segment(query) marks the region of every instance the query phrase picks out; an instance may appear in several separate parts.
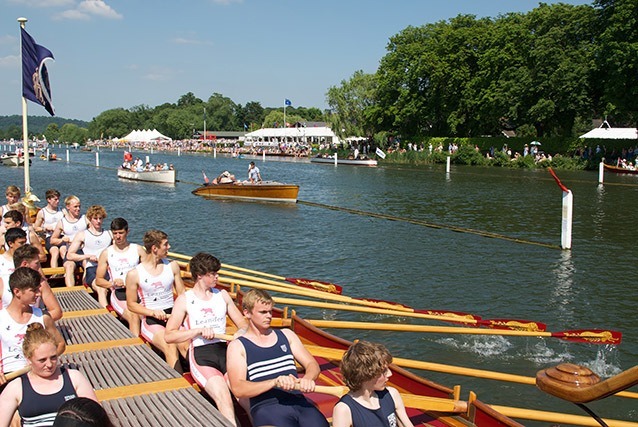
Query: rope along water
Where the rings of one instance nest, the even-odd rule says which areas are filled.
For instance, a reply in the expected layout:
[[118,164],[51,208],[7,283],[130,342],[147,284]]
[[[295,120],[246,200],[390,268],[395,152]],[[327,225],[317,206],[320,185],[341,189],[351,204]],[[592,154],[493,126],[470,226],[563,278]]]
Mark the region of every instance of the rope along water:
[[490,232],[455,226],[431,223],[420,220],[377,213],[341,207],[306,201],[298,200],[298,203],[313,207],[322,208],[339,211],[365,216],[394,221],[399,221],[432,228],[442,229],[476,235],[484,237],[493,238],[529,245],[534,245],[554,249],[561,249],[560,246],[542,242],[538,242],[512,237]]

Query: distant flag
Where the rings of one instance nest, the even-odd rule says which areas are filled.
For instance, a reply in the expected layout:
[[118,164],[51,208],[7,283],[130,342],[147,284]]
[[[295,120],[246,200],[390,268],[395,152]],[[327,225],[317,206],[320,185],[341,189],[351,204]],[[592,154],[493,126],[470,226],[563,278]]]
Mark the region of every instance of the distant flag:
[[289,99],[285,99],[285,106],[291,106],[292,104],[292,103]]
[[52,116],[55,115],[52,103],[48,72],[46,67],[45,62],[49,60],[54,60],[52,52],[40,45],[36,44],[34,39],[28,34],[24,28],[21,28],[22,50],[23,97],[43,106]]
[[248,126],[245,122],[244,124],[244,130],[247,130],[248,128]]
[[376,155],[382,159],[384,159],[386,158],[386,154],[378,147],[376,149]]

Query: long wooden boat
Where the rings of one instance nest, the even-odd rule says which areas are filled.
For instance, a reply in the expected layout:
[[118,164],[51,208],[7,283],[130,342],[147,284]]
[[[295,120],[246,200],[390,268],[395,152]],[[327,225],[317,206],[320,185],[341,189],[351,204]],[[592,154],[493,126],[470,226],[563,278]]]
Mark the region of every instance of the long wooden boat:
[[[53,288],[64,311],[64,316],[57,325],[66,341],[67,349],[61,360],[81,370],[95,388],[98,397],[116,426],[133,425],[173,426],[177,424],[186,425],[216,425],[225,426],[229,424],[196,389],[187,373],[183,378],[174,371],[138,337],[133,337],[125,326],[105,309],[101,308],[85,288],[80,286],[73,288]],[[471,392],[467,401],[460,400],[460,387],[449,388],[416,375],[392,364],[391,385],[397,388],[402,395],[409,415],[414,425],[422,426],[493,427],[518,427],[523,426],[509,417],[541,421],[550,420],[542,417],[549,413],[554,424],[592,425],[593,419],[587,417],[489,405],[482,402]],[[294,314],[287,316],[287,310],[274,309],[273,327],[290,327],[295,331],[321,367],[317,392],[307,394],[329,420],[332,416],[332,409],[338,398],[334,394],[346,393],[338,366],[341,356],[351,343],[314,326]],[[238,301],[242,293],[236,285],[228,282],[235,279],[228,275],[224,285]],[[638,383],[638,370],[623,382],[626,386]],[[595,395],[603,395],[614,389],[602,383]],[[237,406],[238,416],[243,426],[250,426],[248,419]],[[636,427],[638,423],[617,421],[611,425]],[[182,262],[184,276],[187,286],[191,275]],[[46,274],[56,274],[58,269],[47,269]],[[395,359],[397,363],[406,366],[405,359]],[[620,389],[615,380],[613,386]]]
[[[343,165],[364,166],[368,166],[372,167],[377,166],[377,160],[371,159],[355,159],[341,158],[337,158],[337,165]],[[315,163],[332,164],[336,163],[334,157],[323,157],[320,155],[310,159],[310,162]]]
[[177,172],[173,170],[141,171],[141,172],[119,167],[117,171],[117,176],[124,179],[140,181],[169,184],[175,184]]
[[612,165],[604,164],[604,169],[611,172],[622,174],[638,174],[638,169],[634,169],[634,170]]
[[208,198],[221,198],[260,201],[296,203],[299,190],[299,185],[285,184],[272,181],[265,181],[260,183],[240,182],[225,184],[210,184],[204,185],[192,191],[193,194]]

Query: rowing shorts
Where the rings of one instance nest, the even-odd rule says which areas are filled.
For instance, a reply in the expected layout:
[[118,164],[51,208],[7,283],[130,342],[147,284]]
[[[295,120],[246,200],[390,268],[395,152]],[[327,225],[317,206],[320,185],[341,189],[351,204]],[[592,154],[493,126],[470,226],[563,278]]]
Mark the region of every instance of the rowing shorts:
[[[143,338],[150,342],[152,342],[155,333],[165,329],[167,321],[160,320],[153,317],[148,317],[144,316],[141,325],[141,334]],[[169,315],[172,311],[172,307],[163,311]]]
[[189,348],[189,359],[191,374],[200,387],[204,388],[208,379],[214,376],[223,376],[226,371],[226,352],[227,346],[225,342],[218,342],[196,347],[191,351]]
[[274,403],[259,404],[251,409],[251,414],[253,421],[253,425],[260,426],[270,425],[280,427],[321,427],[329,427],[327,420],[317,408],[302,395],[286,393],[289,396]]

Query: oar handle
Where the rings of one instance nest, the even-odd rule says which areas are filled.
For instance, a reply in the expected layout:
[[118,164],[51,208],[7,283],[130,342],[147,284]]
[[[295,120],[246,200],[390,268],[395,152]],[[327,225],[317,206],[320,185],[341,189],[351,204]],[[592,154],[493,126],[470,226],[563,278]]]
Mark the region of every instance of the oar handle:
[[32,368],[28,365],[24,367],[5,375],[5,380],[6,378],[7,382],[12,380],[24,374],[29,372]]

